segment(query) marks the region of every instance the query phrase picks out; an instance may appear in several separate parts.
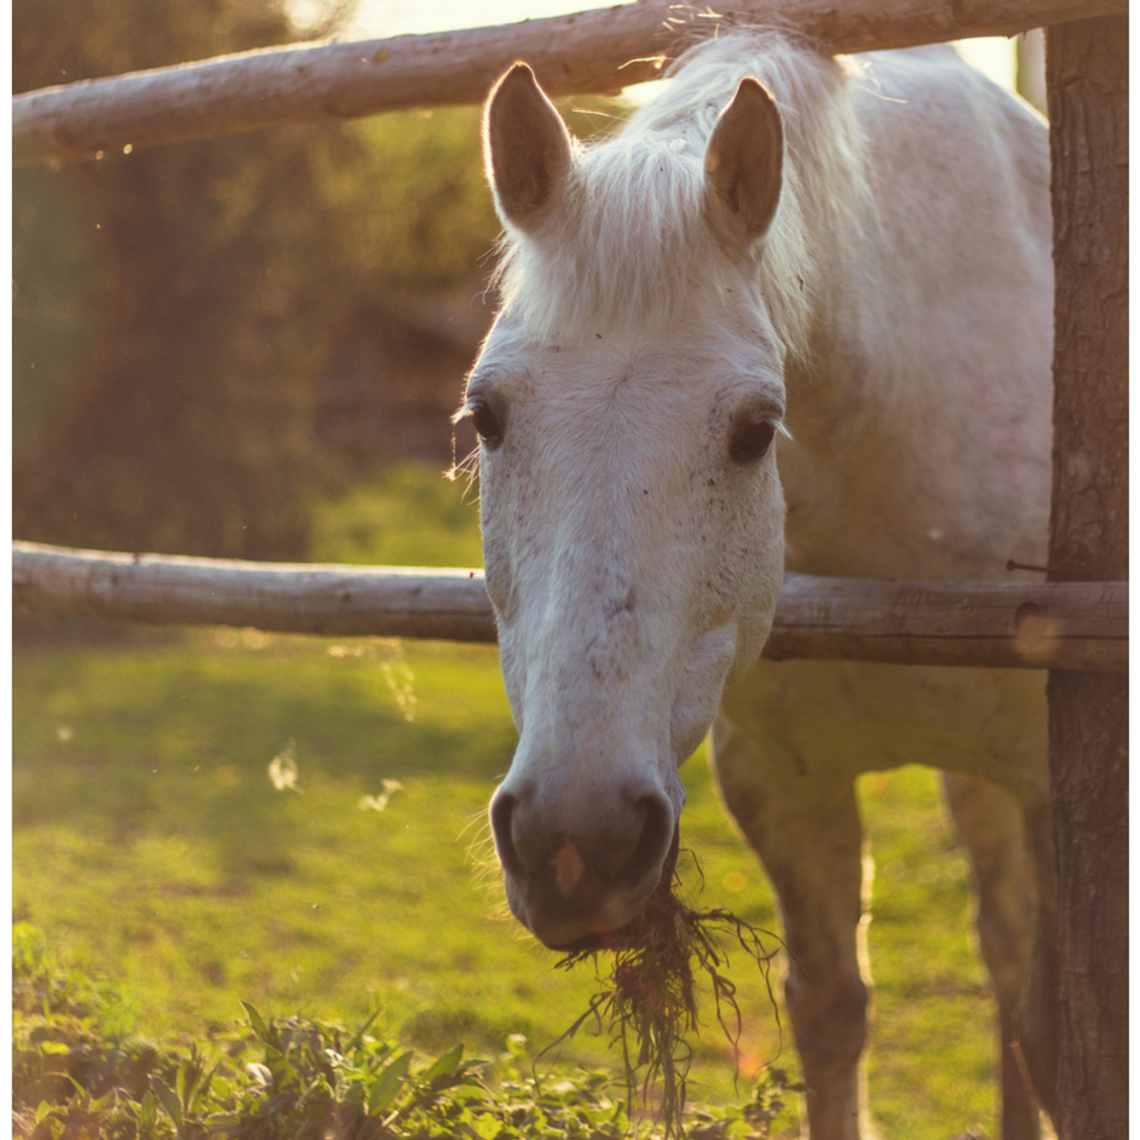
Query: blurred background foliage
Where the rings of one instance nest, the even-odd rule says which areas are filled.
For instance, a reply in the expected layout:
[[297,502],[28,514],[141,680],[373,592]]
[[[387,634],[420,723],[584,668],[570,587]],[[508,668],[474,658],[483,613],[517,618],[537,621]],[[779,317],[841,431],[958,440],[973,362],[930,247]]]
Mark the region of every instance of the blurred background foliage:
[[[386,461],[416,455],[446,468],[451,456],[447,413],[458,401],[465,370],[488,318],[481,284],[498,227],[480,169],[477,108],[412,112],[350,123],[291,127],[104,157],[97,162],[17,170],[14,179],[14,532],[23,539],[91,547],[269,559],[307,557],[318,503]],[[318,29],[294,28],[282,0],[16,0],[12,11],[15,92],[328,34],[350,8],[337,3]],[[384,428],[381,405],[386,384],[406,410],[438,424],[428,439]]]
[[[416,459],[433,480],[474,444],[467,428],[453,441],[448,420],[492,311],[485,287],[498,226],[480,168],[478,108],[468,107],[281,128],[103,157],[95,162],[16,170],[13,182],[14,531],[16,538],[88,547],[265,559],[307,559],[324,544],[324,504],[350,498],[356,511],[393,464]],[[296,25],[286,0],[13,0],[13,78],[15,92],[329,35],[349,22],[357,0],[305,6],[308,27]],[[575,132],[586,137],[609,128],[622,103],[581,97],[564,109]]]

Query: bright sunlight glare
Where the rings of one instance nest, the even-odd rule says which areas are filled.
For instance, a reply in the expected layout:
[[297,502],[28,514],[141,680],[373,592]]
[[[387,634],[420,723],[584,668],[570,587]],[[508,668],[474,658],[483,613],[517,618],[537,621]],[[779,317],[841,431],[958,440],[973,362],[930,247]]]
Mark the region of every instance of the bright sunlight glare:
[[[406,34],[416,34],[510,23],[532,18],[547,17],[614,5],[586,0],[498,0],[493,6],[468,0],[358,0],[357,8],[339,36],[344,40],[382,38]],[[956,47],[968,61],[1000,85],[1010,90],[1015,90],[1016,69],[1014,41],[998,36],[956,42]],[[291,7],[301,24],[309,23],[327,8],[327,0],[293,0]],[[626,89],[625,96],[638,103],[647,102],[660,87],[657,83],[650,82]]]

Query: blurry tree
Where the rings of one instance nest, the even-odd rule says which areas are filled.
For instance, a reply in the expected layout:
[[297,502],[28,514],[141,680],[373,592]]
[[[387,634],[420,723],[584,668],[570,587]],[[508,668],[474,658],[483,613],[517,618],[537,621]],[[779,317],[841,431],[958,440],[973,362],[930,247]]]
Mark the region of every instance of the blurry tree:
[[[98,547],[260,558],[304,558],[314,502],[340,478],[335,458],[321,452],[311,430],[312,392],[333,347],[337,329],[361,303],[463,282],[491,246],[497,229],[479,170],[478,112],[463,110],[393,115],[356,124],[292,127],[105,157],[94,163],[17,171],[14,180],[14,531],[19,538]],[[283,0],[14,0],[13,71],[16,91],[297,40]]]

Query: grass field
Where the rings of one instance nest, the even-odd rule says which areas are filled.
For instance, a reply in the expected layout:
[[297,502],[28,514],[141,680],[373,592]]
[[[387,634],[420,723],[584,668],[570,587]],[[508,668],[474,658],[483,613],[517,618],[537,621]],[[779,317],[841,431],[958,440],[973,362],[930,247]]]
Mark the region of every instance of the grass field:
[[[509,764],[515,737],[493,649],[377,640],[319,640],[226,630],[140,632],[118,642],[52,638],[18,645],[14,671],[14,917],[37,925],[68,966],[114,983],[122,997],[123,1030],[171,1042],[241,1018],[243,998],[274,1017],[293,1013],[357,1023],[379,1008],[381,1025],[429,1054],[464,1040],[469,1050],[495,1056],[511,1035],[524,1034],[532,1056],[557,1038],[584,1009],[594,989],[592,975],[552,970],[554,959],[505,916],[484,821],[486,800]],[[877,865],[870,945],[876,988],[870,1075],[873,1110],[885,1137],[948,1140],[968,1130],[992,1134],[991,995],[969,947],[967,866],[941,821],[934,774],[915,768],[863,777],[861,792]],[[455,507],[455,488],[406,472],[336,508],[315,557],[383,561],[472,561],[478,550],[472,509]],[[757,864],[721,811],[702,749],[684,768],[689,795],[682,835],[703,863],[708,905],[727,905],[757,926],[776,929],[771,896]],[[758,975],[740,962],[734,972],[746,1021],[742,1043],[747,1076],[780,1050],[775,1018]],[[693,1098],[734,1102],[731,1050],[706,1028],[694,1070]],[[582,1035],[561,1050],[562,1063],[618,1063],[600,1038]],[[445,523],[429,545],[386,520],[429,517],[441,501]],[[779,1063],[794,1062],[787,1040]]]

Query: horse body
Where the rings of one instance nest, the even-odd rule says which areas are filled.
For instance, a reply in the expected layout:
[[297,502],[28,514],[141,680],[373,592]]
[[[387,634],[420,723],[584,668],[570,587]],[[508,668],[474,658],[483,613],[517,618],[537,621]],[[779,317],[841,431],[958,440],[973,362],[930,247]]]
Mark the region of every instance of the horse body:
[[[491,818],[513,912],[549,946],[595,943],[633,919],[673,859],[683,793],[675,771],[715,721],[714,760],[725,801],[775,883],[789,949],[788,1004],[807,1079],[809,1124],[816,1139],[858,1136],[858,1060],[866,1031],[866,987],[858,962],[863,846],[852,782],[862,772],[918,761],[949,771],[949,801],[977,869],[981,942],[1000,1001],[1004,1039],[1018,1033],[1048,1105],[1051,866],[1043,682],[1038,674],[821,662],[755,663],[772,621],[782,568],[847,577],[1004,578],[1006,559],[1042,562],[1048,521],[1052,301],[1047,147],[1042,123],[941,47],[834,61],[775,33],[735,31],[682,57],[670,87],[609,141],[579,149],[525,67],[512,69],[492,94],[486,118],[487,164],[507,234],[501,273],[503,307],[470,379],[466,405],[482,438],[481,490],[488,591],[497,613],[503,669],[521,741]],[[1006,1073],[1005,1134],[1034,1136],[1037,1114]],[[1031,974],[1026,1016],[1017,1012]]]

